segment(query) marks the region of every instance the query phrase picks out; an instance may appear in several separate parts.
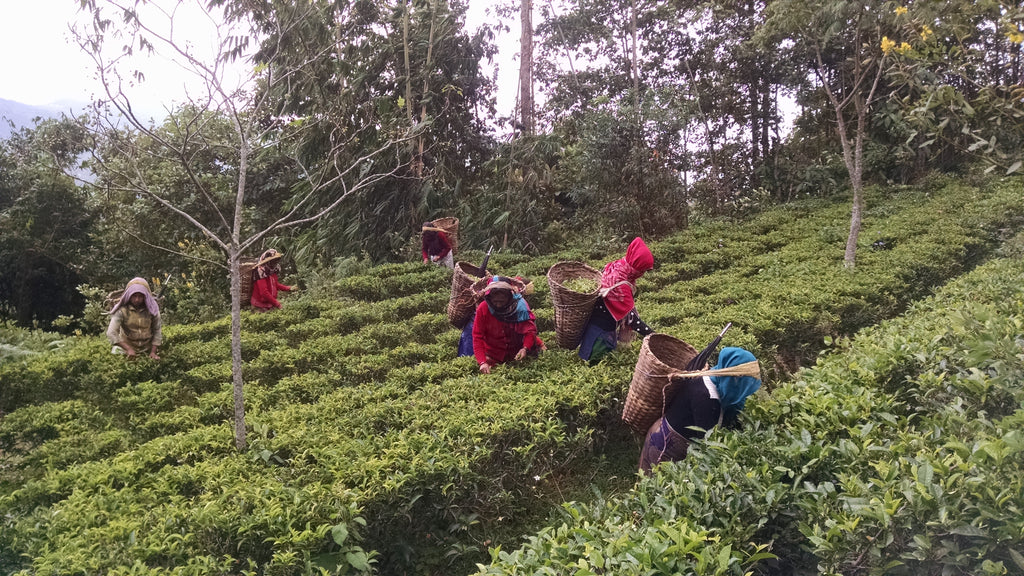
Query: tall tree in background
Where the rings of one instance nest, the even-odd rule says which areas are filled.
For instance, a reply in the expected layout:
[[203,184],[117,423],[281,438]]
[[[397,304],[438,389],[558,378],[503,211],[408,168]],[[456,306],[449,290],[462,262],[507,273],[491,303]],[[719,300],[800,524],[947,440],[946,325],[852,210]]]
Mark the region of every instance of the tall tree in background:
[[872,110],[880,94],[879,88],[885,71],[882,41],[892,26],[888,18],[887,2],[867,0],[777,0],[769,6],[767,20],[764,28],[766,48],[792,42],[794,51],[805,56],[817,82],[816,87],[824,93],[834,115],[844,163],[848,173],[853,197],[849,232],[844,253],[844,264],[848,269],[855,266],[857,244],[862,223],[863,209],[864,145],[868,135]]
[[791,66],[776,48],[766,49],[754,42],[757,30],[762,23],[768,2],[757,0],[738,2],[697,2],[679,0],[656,5],[646,21],[643,37],[653,58],[642,58],[649,74],[670,79],[680,101],[690,109],[685,155],[690,159],[687,170],[699,180],[692,195],[698,204],[714,214],[722,213],[732,205],[741,204],[758,186],[771,185],[772,168],[781,137],[779,133],[780,117],[779,92],[788,90],[794,82]]
[[521,0],[520,20],[521,24],[520,49],[519,98],[520,120],[522,133],[533,134],[535,129],[533,87],[533,69],[534,65],[533,44],[533,37],[534,33],[532,17],[533,9],[533,0]]
[[48,328],[58,316],[78,314],[84,303],[75,288],[88,277],[84,265],[94,254],[90,237],[95,219],[87,204],[87,198],[70,174],[76,174],[79,158],[86,150],[86,135],[73,120],[41,120],[32,128],[23,128],[0,142],[0,270],[0,317],[13,318],[22,326],[31,327],[35,324]]
[[[116,0],[88,0],[82,6],[92,14],[91,27],[77,30],[77,38],[84,51],[94,59],[107,96],[98,104],[90,128],[96,140],[94,164],[98,188],[114,200],[126,193],[161,207],[166,213],[201,231],[206,239],[223,252],[231,279],[231,341],[235,444],[241,450],[247,447],[241,349],[240,261],[243,254],[260,246],[263,240],[276,231],[317,222],[351,196],[358,195],[406,166],[392,159],[398,146],[415,136],[398,124],[377,122],[372,107],[345,126],[334,122],[335,117],[286,115],[280,99],[274,99],[309,71],[297,65],[280,65],[280,52],[266,45],[243,77],[233,82],[226,65],[247,55],[248,40],[261,37],[261,31],[248,25],[253,20],[234,14],[226,21],[214,7],[202,11],[211,29],[203,31],[216,41],[213,55],[196,52],[196,41],[180,36],[183,30],[174,26],[178,11],[167,12],[144,2],[121,3]],[[199,91],[160,129],[136,115],[127,81],[145,78],[131,58],[137,51],[165,56],[193,75]],[[290,157],[297,180],[277,216],[266,227],[254,228],[246,213],[253,194],[251,186],[252,166],[266,152]],[[192,186],[196,205],[183,204],[161,172],[149,168],[172,157]],[[324,17],[315,3],[298,7],[310,21]],[[312,133],[321,139],[314,155],[307,148]],[[303,30],[280,29],[278,39]],[[341,99],[350,96],[342,85],[336,95]],[[165,238],[151,238],[155,242],[174,242]],[[304,21],[299,17],[281,25]]]
[[[485,120],[493,115],[492,82],[480,72],[480,61],[495,54],[491,30],[486,26],[470,37],[465,30],[466,2],[459,0],[390,0],[377,2],[347,1],[314,4],[318,16],[309,18],[309,10],[285,0],[217,0],[240,18],[252,18],[261,33],[262,43],[259,54],[275,54],[271,65],[299,71],[288,83],[274,87],[271,95],[283,114],[324,118],[339,126],[363,126],[367,132],[358,144],[363,150],[371,148],[378,139],[368,125],[375,123],[386,126],[417,124],[418,139],[401,147],[391,161],[404,167],[392,166],[396,177],[378,182],[373,188],[295,239],[298,257],[309,263],[366,252],[377,260],[396,256],[425,217],[435,216],[438,210],[453,210],[459,203],[458,191],[475,178],[474,171],[485,161],[494,145]],[[306,142],[305,151],[313,156],[324,152],[328,141],[314,130]]]

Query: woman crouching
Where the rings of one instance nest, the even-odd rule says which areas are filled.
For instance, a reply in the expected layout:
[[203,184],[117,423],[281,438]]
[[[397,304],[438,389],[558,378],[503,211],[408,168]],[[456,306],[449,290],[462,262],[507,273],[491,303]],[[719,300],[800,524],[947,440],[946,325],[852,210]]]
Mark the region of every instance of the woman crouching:
[[136,277],[128,283],[119,300],[110,311],[110,320],[106,334],[113,346],[112,353],[126,354],[130,358],[135,358],[138,353],[148,354],[151,359],[158,360],[157,349],[162,343],[162,325],[159,307],[155,297],[151,293],[148,282],[140,277]]
[[474,353],[482,373],[489,374],[494,365],[512,360],[521,360],[528,354],[536,354],[547,348],[538,335],[535,318],[526,301],[508,279],[496,275],[487,286],[484,292],[484,299],[477,307],[472,329]]

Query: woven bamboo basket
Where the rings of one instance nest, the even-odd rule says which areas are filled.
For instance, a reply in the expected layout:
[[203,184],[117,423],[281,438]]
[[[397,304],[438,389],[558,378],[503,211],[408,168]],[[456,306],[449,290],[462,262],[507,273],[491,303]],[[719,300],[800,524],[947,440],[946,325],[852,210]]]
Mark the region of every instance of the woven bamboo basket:
[[250,306],[253,286],[253,272],[258,261],[258,258],[241,258],[239,264],[241,303],[241,307],[246,308]]
[[685,371],[690,360],[697,356],[698,351],[686,342],[668,335],[656,333],[646,336],[642,345],[624,406],[622,418],[633,430],[645,434],[652,424],[663,415],[665,408],[674,397],[677,386],[670,375]]
[[575,349],[579,343],[599,294],[597,289],[587,294],[576,292],[565,287],[565,283],[574,278],[590,278],[600,283],[600,272],[584,263],[575,261],[558,262],[549,269],[547,276],[552,301],[555,311],[555,319],[556,342],[562,348]]
[[459,219],[452,217],[444,217],[433,220],[433,224],[444,231],[451,245],[453,254],[458,252],[458,241]]
[[462,329],[472,316],[482,297],[474,288],[474,284],[480,280],[486,280],[487,276],[475,265],[460,261],[455,264],[452,281],[450,298],[447,309],[448,321],[457,328]]

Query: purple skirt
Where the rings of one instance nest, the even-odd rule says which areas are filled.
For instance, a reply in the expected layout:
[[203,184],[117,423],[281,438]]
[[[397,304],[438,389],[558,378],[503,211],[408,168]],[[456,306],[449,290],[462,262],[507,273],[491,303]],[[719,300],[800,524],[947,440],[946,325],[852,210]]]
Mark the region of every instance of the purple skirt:
[[675,461],[682,460],[686,456],[689,443],[687,439],[675,431],[664,417],[657,420],[650,428],[646,436],[640,458],[639,467],[642,472],[649,474],[654,466],[665,461]]

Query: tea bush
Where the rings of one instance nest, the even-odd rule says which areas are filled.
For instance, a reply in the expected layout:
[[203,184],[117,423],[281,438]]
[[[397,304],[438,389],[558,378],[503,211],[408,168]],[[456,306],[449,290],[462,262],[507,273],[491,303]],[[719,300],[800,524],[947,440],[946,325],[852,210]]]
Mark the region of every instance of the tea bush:
[[1019,428],[1024,412],[1024,262],[1009,259],[990,262],[940,291],[939,295],[913,304],[906,315],[837,342],[835,348],[792,380],[749,402],[743,431],[716,430],[681,462],[664,464],[625,494],[587,504],[566,504],[563,521],[540,531],[515,551],[491,548],[491,564],[480,565],[478,574],[564,573],[597,574],[695,573],[699,574],[788,573],[853,574],[1009,574],[1024,570],[1021,541],[1024,528],[1024,472],[1020,466],[1024,437]]
[[[440,267],[411,263],[369,269],[333,283],[334,298],[288,298],[282,311],[243,314],[243,357],[250,449],[238,454],[231,440],[232,399],[227,320],[196,326],[168,326],[160,363],[114,356],[100,337],[72,339],[62,350],[0,364],[0,451],[0,571],[18,573],[352,573],[468,573],[492,545],[514,542],[568,496],[589,494],[591,481],[615,491],[632,482],[637,446],[618,421],[640,343],[625,347],[594,367],[580,362],[573,351],[554,350],[553,317],[545,271],[558,260],[585,260],[596,267],[618,256],[577,248],[538,258],[496,253],[489,266],[494,272],[530,278],[537,291],[528,297],[551,350],[534,359],[481,376],[473,359],[453,357],[459,334],[444,317],[452,273]],[[842,571],[850,544],[813,511],[842,511],[841,487],[871,479],[869,455],[911,449],[881,443],[888,431],[922,417],[907,404],[912,395],[944,408],[965,388],[982,394],[963,406],[1005,415],[1008,393],[991,383],[991,367],[957,380],[954,388],[931,387],[897,396],[892,389],[917,372],[900,362],[876,361],[883,386],[857,371],[834,370],[834,381],[816,387],[778,384],[826,345],[906,309],[912,302],[988,257],[1024,218],[1013,182],[997,182],[981,191],[956,183],[930,191],[872,192],[856,271],[841,268],[848,204],[821,200],[782,207],[740,223],[712,223],[651,244],[658,265],[639,282],[638,310],[656,328],[700,346],[733,321],[726,343],[748,347],[762,359],[778,409],[753,401],[744,435],[719,433],[674,477],[667,468],[656,477],[672,497],[634,492],[623,500],[612,495],[589,508],[569,506],[565,513],[597,515],[586,530],[610,537],[614,550],[580,538],[583,553],[560,571],[582,571],[581,559],[629,574],[642,556],[666,570],[731,573],[764,565],[765,554],[796,549]],[[538,559],[537,570],[561,561],[524,548]],[[891,249],[870,250],[871,242],[891,238]],[[1005,341],[970,344],[1004,351]],[[804,565],[799,554],[780,561]],[[742,453],[739,467],[725,456]],[[960,430],[975,428],[963,415]],[[686,514],[698,510],[699,526]]]

